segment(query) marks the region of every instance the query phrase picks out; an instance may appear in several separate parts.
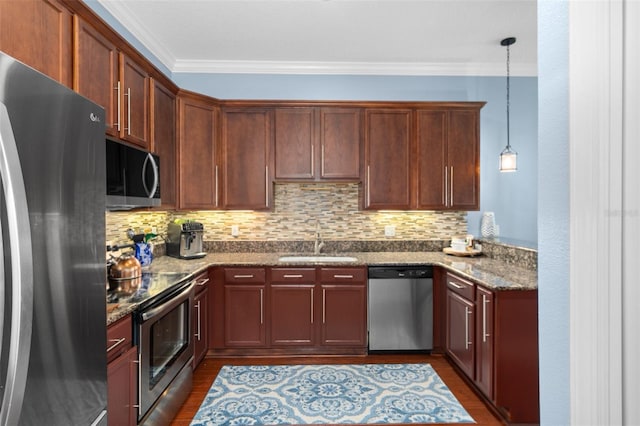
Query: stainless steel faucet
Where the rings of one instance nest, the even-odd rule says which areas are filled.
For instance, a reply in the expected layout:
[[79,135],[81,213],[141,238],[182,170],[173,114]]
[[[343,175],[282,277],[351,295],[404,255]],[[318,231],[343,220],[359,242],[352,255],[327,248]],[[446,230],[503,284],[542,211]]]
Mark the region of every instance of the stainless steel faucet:
[[314,247],[314,254],[318,255],[322,252],[321,251],[325,244],[322,240],[320,230],[320,225],[319,221],[316,221],[316,235]]

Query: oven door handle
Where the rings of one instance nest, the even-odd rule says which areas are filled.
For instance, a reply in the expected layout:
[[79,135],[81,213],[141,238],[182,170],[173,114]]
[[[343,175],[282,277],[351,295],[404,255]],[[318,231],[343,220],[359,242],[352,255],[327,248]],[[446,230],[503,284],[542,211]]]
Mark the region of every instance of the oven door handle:
[[155,317],[160,314],[164,313],[188,299],[189,294],[193,289],[196,281],[191,281],[184,290],[177,294],[172,296],[165,302],[151,309],[147,310],[141,314],[142,321],[145,322]]

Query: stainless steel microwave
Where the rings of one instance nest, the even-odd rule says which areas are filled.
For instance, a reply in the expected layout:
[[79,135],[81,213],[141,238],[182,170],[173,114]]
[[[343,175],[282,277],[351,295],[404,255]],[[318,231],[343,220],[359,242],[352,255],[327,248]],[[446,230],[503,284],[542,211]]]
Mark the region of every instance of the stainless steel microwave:
[[152,207],[161,205],[160,188],[160,164],[158,155],[122,143],[106,139],[106,155],[107,183],[106,205],[108,210],[127,210],[140,207]]

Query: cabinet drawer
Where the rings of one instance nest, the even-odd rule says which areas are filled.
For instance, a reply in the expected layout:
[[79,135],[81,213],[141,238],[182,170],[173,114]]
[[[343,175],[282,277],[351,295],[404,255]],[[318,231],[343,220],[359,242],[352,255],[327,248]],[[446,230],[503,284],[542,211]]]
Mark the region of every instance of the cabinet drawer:
[[225,268],[225,283],[265,283],[265,268]]
[[474,301],[475,284],[471,282],[463,279],[454,275],[447,273],[447,288],[452,291],[456,293],[469,300]]
[[195,293],[196,295],[207,289],[209,281],[210,281],[209,277],[208,272],[203,272],[194,278],[195,282]]
[[351,282],[356,283],[364,283],[365,279],[365,268],[322,268],[320,272],[321,282],[326,283],[347,283]]
[[316,275],[315,268],[271,268],[271,282],[284,283],[290,282],[301,283],[301,282],[308,283],[314,283]]
[[111,361],[132,347],[132,320],[130,315],[129,315],[110,325],[107,330],[107,362]]

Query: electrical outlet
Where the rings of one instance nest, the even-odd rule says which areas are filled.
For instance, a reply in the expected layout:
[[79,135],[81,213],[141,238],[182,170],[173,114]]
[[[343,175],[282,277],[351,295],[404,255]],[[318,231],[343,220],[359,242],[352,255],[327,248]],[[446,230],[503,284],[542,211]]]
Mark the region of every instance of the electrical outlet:
[[159,233],[157,231],[157,227],[153,226],[152,228],[151,226],[151,233],[155,234]]
[[384,229],[385,235],[387,237],[394,237],[396,234],[396,227],[393,225],[386,225]]
[[237,237],[239,234],[239,226],[237,225],[232,225],[231,228],[231,234],[233,237]]

